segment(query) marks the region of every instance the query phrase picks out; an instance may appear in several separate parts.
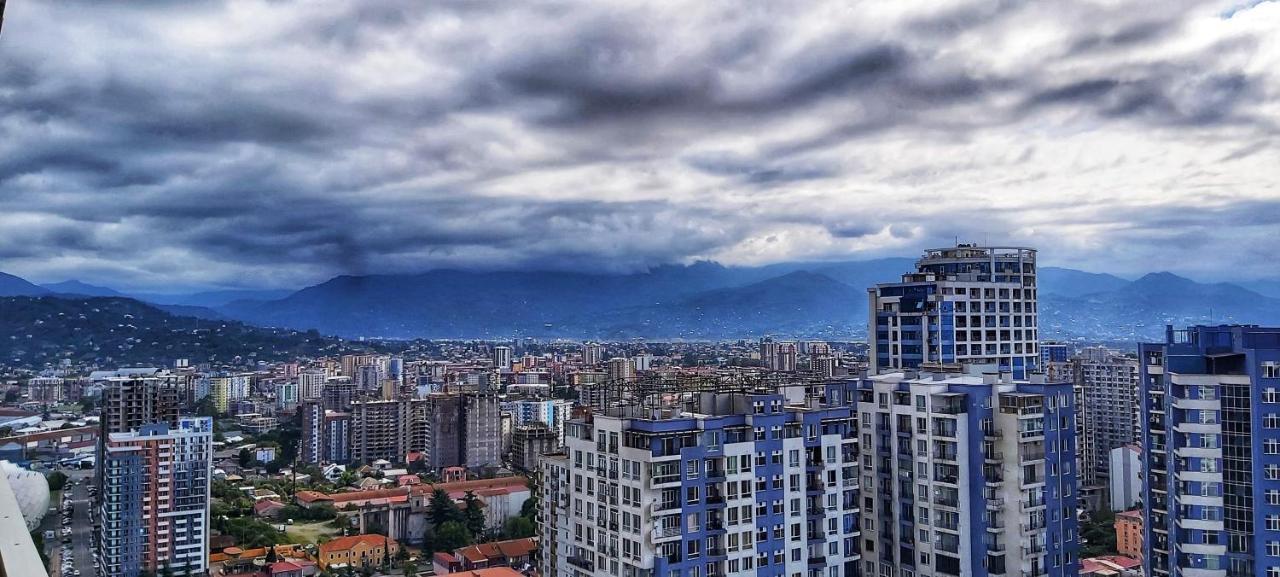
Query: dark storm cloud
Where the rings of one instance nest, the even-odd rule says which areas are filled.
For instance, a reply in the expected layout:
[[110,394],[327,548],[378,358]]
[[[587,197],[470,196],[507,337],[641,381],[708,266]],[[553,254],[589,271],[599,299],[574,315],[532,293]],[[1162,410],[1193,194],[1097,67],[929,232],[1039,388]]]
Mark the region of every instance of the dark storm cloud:
[[377,1],[342,5],[210,1],[193,3],[23,3],[10,7],[0,56],[0,269],[47,281],[93,274],[85,280],[140,287],[160,284],[297,286],[336,274],[411,271],[440,266],[634,270],[664,263],[710,258],[747,265],[796,258],[855,258],[906,253],[960,236],[1072,247],[1097,262],[1116,263],[1115,252],[1079,243],[1090,234],[1133,242],[1134,263],[1160,249],[1170,228],[1211,231],[1223,219],[1240,225],[1233,239],[1251,243],[1273,226],[1276,128],[1277,45],[1269,34],[1280,10],[1268,4],[1235,7],[1171,1],[1155,14],[1138,2],[1108,6],[1020,1],[777,5],[699,2],[680,5]]

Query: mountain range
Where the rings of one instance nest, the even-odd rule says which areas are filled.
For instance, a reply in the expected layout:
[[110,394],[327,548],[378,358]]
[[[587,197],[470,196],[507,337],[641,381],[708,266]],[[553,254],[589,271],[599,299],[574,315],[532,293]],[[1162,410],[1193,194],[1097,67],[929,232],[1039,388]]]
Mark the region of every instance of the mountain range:
[[[0,272],[0,296],[69,296],[127,297],[144,301],[170,314],[221,320],[239,320],[256,326],[307,329],[348,337],[393,338],[507,338],[515,336],[612,339],[717,339],[762,336],[844,339],[865,337],[867,286],[891,281],[913,268],[913,258],[888,258],[867,261],[786,263],[760,267],[728,267],[712,262],[663,266],[642,273],[606,274],[520,270],[483,272],[442,269],[417,274],[343,276],[297,291],[227,291],[180,295],[132,294],[76,281],[39,285]],[[1135,280],[1065,268],[1041,267],[1039,273],[1041,338],[1132,340],[1159,337],[1165,323],[1178,325],[1215,322],[1280,324],[1280,300],[1231,283],[1200,283],[1169,273],[1151,273]]]

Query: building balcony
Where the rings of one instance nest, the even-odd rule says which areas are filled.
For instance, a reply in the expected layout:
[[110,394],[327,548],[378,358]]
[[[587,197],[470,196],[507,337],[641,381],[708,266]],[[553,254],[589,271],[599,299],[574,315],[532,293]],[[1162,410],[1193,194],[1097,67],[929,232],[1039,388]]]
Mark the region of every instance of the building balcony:
[[1178,547],[1179,552],[1188,554],[1211,555],[1221,556],[1227,554],[1227,548],[1225,544],[1214,545],[1204,544],[1180,544]]
[[594,572],[594,565],[593,561],[579,557],[573,556],[567,557],[567,562],[571,565],[579,568],[589,572]]
[[1019,508],[1024,511],[1034,510],[1035,509],[1047,506],[1045,501],[1042,497],[1041,499],[1031,499],[1021,500],[1019,503]]
[[681,481],[681,477],[678,473],[674,474],[656,476],[652,477],[649,487],[655,489],[670,486],[678,486]]
[[1219,569],[1191,568],[1187,567],[1179,568],[1179,574],[1185,577],[1226,577],[1227,571],[1225,568]]
[[990,498],[986,499],[985,506],[987,510],[994,511],[999,511],[1003,509],[1004,505],[1004,499],[1000,498]]
[[1175,398],[1172,403],[1173,407],[1177,409],[1206,410],[1219,410],[1221,407],[1221,401],[1217,399],[1193,399]]
[[663,512],[672,512],[679,511],[682,507],[679,501],[665,501],[661,502],[656,502],[651,505],[651,514],[657,515]]
[[1221,434],[1221,423],[1198,423],[1182,422],[1174,425],[1174,431],[1181,433],[1208,434]]
[[679,539],[682,535],[682,526],[677,526],[675,527],[655,527],[652,532],[653,541],[656,542],[674,539]]
[[1191,530],[1218,531],[1223,531],[1225,526],[1223,520],[1204,520],[1198,519],[1178,518],[1177,523],[1179,528]]

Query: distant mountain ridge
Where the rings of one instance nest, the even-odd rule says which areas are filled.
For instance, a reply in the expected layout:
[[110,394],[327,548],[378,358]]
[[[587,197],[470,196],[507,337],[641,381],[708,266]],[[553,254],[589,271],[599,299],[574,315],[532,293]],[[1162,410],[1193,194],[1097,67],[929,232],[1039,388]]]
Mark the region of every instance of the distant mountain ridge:
[[[336,338],[320,336],[317,332],[259,328],[238,322],[211,322],[197,318],[176,316],[139,301],[122,297],[9,296],[0,298],[0,342],[0,365],[35,368],[55,365],[63,359],[109,366],[148,365],[161,366],[178,358],[187,358],[194,362],[229,363],[234,359],[287,360],[302,356],[330,355],[352,347]],[[368,351],[373,345],[361,344],[354,348]]]
[[[471,271],[442,269],[413,274],[343,276],[297,291],[225,291],[175,299],[181,302],[153,305],[174,314],[220,320],[235,319],[255,325],[307,329],[350,337],[389,338],[507,338],[515,336],[617,339],[638,338],[703,340],[763,336],[847,339],[866,337],[866,288],[877,283],[893,282],[914,268],[914,258],[888,258],[864,261],[787,263],[758,267],[728,267],[712,262],[662,266],[643,273],[618,274],[539,271]],[[1200,283],[1166,272],[1152,273],[1131,281],[1113,275],[1042,266],[1039,271],[1041,338],[1145,339],[1158,337],[1164,324],[1227,322],[1280,324],[1280,301],[1231,283]],[[0,294],[67,296],[66,292],[117,291],[73,281],[39,287],[10,275],[0,276]]]

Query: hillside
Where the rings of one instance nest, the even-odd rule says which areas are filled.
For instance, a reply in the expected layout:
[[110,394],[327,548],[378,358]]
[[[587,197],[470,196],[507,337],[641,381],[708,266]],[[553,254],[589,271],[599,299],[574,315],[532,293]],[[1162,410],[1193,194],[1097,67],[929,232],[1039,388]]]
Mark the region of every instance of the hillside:
[[187,358],[194,362],[230,362],[238,356],[247,359],[276,360],[334,352],[345,345],[337,339],[321,336],[314,331],[305,332],[256,328],[237,322],[213,322],[187,317],[175,316],[135,300],[120,298],[0,297],[0,364],[24,367],[41,367],[64,358],[108,366],[135,364],[165,365],[177,358]]

